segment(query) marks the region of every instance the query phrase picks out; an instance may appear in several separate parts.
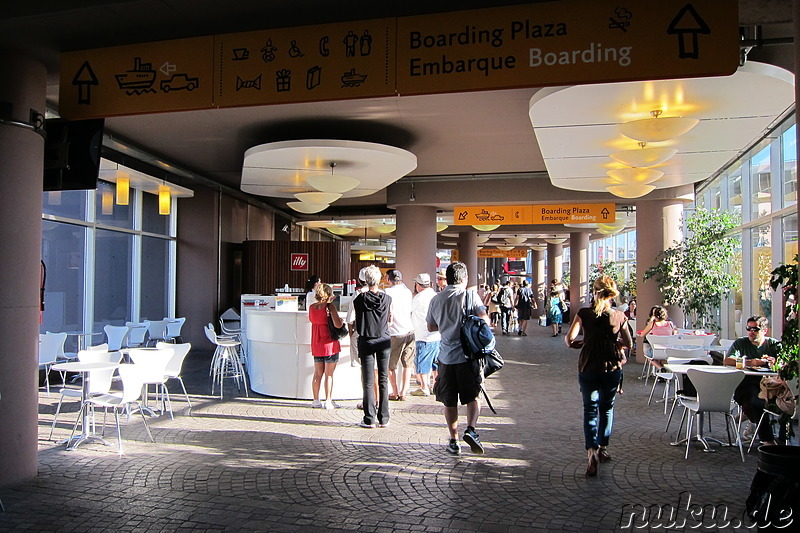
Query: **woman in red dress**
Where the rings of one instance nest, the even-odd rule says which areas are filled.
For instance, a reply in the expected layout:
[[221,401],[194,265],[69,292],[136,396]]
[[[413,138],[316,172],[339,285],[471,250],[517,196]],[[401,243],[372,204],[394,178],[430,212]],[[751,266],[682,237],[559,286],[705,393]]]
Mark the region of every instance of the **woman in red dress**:
[[[314,374],[312,382],[312,388],[313,398],[312,407],[319,408],[333,409],[337,407],[332,398],[333,376],[339,358],[340,346],[339,340],[332,339],[328,325],[328,316],[330,315],[335,326],[342,327],[343,323],[333,302],[334,296],[330,285],[322,283],[315,288],[314,293],[316,302],[308,307],[308,316],[312,326],[311,348],[314,359]],[[325,391],[326,399],[324,403],[320,400],[320,391],[323,375],[325,379]]]

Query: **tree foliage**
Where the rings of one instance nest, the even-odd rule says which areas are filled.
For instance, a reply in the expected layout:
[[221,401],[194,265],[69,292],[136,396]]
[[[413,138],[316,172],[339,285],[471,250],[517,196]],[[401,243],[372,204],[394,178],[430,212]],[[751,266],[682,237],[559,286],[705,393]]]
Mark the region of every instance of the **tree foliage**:
[[798,255],[794,259],[794,263],[781,265],[771,272],[770,285],[774,291],[783,286],[783,292],[785,305],[784,312],[784,325],[781,340],[781,346],[776,364],[782,377],[788,380],[798,376],[799,372],[798,365],[798,311],[800,311],[797,296],[798,272]]
[[618,263],[609,260],[591,264],[589,267],[589,283],[590,288],[598,278],[603,275],[607,275],[616,281],[618,286],[622,284],[624,280],[622,279],[623,275],[622,267]]
[[735,215],[722,211],[699,208],[686,219],[686,237],[682,242],[675,241],[671,247],[659,254],[659,262],[644,273],[644,281],[652,279],[657,283],[665,303],[681,307],[688,319],[692,319],[694,327],[718,330],[720,326],[714,322],[716,311],[721,305],[723,298],[737,286],[738,280],[730,267],[737,248],[737,241],[727,234],[740,223]]

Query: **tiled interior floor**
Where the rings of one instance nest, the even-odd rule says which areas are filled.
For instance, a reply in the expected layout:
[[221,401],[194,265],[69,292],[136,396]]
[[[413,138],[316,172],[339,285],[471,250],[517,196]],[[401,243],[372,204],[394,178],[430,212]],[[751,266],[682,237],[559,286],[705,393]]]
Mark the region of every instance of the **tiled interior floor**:
[[[210,346],[200,346],[185,361],[187,385],[195,407],[189,411],[177,384],[171,388],[176,416],[149,419],[156,443],[148,442],[140,419],[134,418],[122,428],[125,456],[118,456],[113,428],[108,433],[111,446],[89,443],[71,452],[47,438],[58,395],[40,393],[39,477],[29,482],[0,491],[7,512],[0,514],[0,531],[398,531],[615,531],[626,525],[631,505],[681,505],[724,506],[733,522],[717,521],[714,530],[746,530],[733,527],[741,516],[758,461],[755,451],[742,462],[737,448],[720,448],[709,454],[694,445],[686,461],[683,447],[669,446],[678,424],[666,435],[662,403],[646,406],[649,389],[638,378],[642,366],[632,363],[626,367],[625,393],[618,397],[611,461],[602,465],[598,477],[586,479],[582,429],[582,409],[576,374],[577,351],[566,349],[561,338],[552,338],[548,329],[532,326],[527,337],[500,336],[498,347],[507,359],[506,367],[487,383],[498,415],[484,408],[477,428],[486,446],[486,455],[476,457],[465,445],[459,458],[444,451],[447,438],[441,406],[431,397],[410,397],[406,402],[393,402],[390,428],[361,429],[355,401],[343,401],[339,410],[311,409],[310,402],[254,396],[248,399],[227,394],[224,402],[209,396],[208,370]],[[62,415],[53,440],[67,437],[78,406],[74,401]],[[720,416],[714,423],[714,435],[725,435]],[[641,530],[659,529],[640,521]]]

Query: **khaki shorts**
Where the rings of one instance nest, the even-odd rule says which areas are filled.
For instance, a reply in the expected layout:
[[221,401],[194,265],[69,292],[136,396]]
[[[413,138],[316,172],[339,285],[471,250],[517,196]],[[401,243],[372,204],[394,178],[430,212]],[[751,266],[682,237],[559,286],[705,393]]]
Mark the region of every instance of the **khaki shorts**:
[[415,337],[413,332],[406,335],[396,336],[391,336],[391,351],[389,363],[389,369],[393,370],[397,368],[399,361],[404,368],[414,368],[416,352],[415,343]]

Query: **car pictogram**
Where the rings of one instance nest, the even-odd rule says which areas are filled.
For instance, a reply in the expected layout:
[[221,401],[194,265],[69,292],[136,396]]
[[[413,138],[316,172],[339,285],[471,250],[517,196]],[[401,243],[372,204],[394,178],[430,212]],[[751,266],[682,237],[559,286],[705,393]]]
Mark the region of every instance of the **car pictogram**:
[[161,81],[160,87],[163,92],[168,92],[171,90],[186,90],[191,91],[199,86],[199,78],[189,76],[185,74],[174,74],[167,80]]

